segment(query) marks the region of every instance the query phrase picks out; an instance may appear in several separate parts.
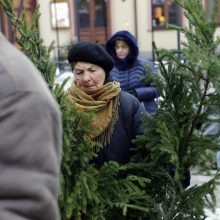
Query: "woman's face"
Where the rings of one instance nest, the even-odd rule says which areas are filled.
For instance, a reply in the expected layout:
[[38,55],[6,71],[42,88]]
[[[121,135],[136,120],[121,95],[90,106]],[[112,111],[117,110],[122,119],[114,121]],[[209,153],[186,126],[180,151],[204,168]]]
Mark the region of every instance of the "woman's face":
[[101,87],[104,83],[106,74],[103,68],[100,67],[94,64],[89,63],[85,62],[76,62],[76,63],[73,68],[74,77],[77,87],[85,91],[90,91]]
[[115,44],[115,48],[116,54],[118,58],[123,60],[124,59],[126,58],[130,51],[129,45],[124,41],[122,40],[116,40]]

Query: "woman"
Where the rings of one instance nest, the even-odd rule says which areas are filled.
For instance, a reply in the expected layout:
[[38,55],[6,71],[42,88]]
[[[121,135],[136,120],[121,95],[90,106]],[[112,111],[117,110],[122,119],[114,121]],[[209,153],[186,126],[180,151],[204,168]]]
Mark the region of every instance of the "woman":
[[73,45],[68,54],[68,60],[71,65],[75,80],[68,91],[69,100],[77,105],[76,106],[84,111],[95,115],[95,120],[91,126],[91,131],[86,134],[86,138],[90,140],[94,140],[100,143],[100,145],[96,150],[98,157],[94,159],[96,164],[99,168],[105,161],[113,160],[123,164],[128,162],[131,155],[130,148],[133,147],[132,141],[137,135],[142,133],[141,123],[142,119],[142,114],[145,110],[136,97],[120,90],[120,83],[109,80],[109,73],[114,66],[114,62],[110,55],[105,50],[105,49],[96,43],[90,42],[81,42]]
[[110,74],[114,80],[120,82],[122,90],[128,91],[130,93],[134,95],[138,98],[140,102],[142,102],[147,112],[152,116],[156,111],[157,106],[156,105],[155,99],[159,97],[159,93],[155,86],[150,84],[146,84],[141,78],[147,75],[146,65],[154,71],[155,69],[152,63],[145,61],[144,62],[138,59],[139,50],[136,42],[136,38],[128,31],[119,31],[112,36],[106,43],[106,49],[113,58],[115,62],[115,66]]

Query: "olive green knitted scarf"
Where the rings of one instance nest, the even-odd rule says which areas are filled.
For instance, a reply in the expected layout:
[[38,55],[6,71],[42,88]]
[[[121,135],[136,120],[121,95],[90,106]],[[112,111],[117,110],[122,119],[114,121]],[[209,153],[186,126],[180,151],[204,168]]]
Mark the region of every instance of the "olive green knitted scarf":
[[85,139],[89,140],[93,140],[99,142],[100,146],[95,148],[96,153],[103,147],[110,143],[111,139],[118,116],[119,96],[121,90],[119,82],[109,82],[100,88],[90,91],[84,91],[78,88],[74,82],[68,91],[68,98],[71,103],[75,103],[77,107],[88,113],[92,113],[95,115],[95,119],[91,126],[90,131],[85,135]]

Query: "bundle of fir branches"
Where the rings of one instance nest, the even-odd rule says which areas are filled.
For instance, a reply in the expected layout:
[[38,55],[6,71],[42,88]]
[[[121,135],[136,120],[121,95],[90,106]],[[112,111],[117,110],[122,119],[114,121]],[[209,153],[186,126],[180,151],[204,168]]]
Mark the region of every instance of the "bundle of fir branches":
[[[83,139],[84,134],[89,127],[92,117],[69,105],[63,90],[66,81],[61,85],[54,84],[56,66],[50,61],[50,53],[53,48],[53,42],[48,48],[44,46],[43,42],[39,35],[37,27],[37,21],[40,15],[38,7],[32,19],[31,25],[27,25],[25,13],[18,17],[14,12],[11,0],[0,0],[1,6],[10,18],[12,24],[20,34],[15,40],[40,71],[47,82],[50,89],[60,106],[63,120],[63,149],[61,169],[61,189],[59,201],[62,219],[141,219],[160,220],[183,219],[205,219],[204,207],[215,209],[215,199],[214,190],[219,173],[210,181],[198,186],[190,186],[185,190],[184,183],[187,171],[199,164],[204,164],[204,169],[209,169],[206,165],[206,150],[215,152],[218,146],[215,137],[203,137],[198,129],[198,124],[210,121],[210,115],[219,114],[220,97],[219,92],[219,59],[215,52],[220,40],[215,40],[214,36],[216,29],[216,7],[214,8],[211,20],[207,20],[202,0],[186,0],[177,2],[184,11],[190,27],[171,27],[185,34],[186,39],[182,53],[185,62],[181,61],[174,51],[155,48],[155,52],[159,63],[159,70],[160,76],[155,78],[153,74],[145,80],[154,80],[161,91],[162,96],[157,113],[154,117],[147,117],[143,123],[144,129],[144,135],[138,137],[135,141],[138,147],[134,149],[135,155],[130,163],[125,165],[120,165],[114,162],[105,163],[98,171],[90,162],[95,155],[92,150],[94,143]],[[215,88],[210,91],[210,87]]]
[[135,161],[141,156],[146,164],[144,170],[140,170],[138,174],[147,176],[152,180],[147,191],[155,201],[157,205],[150,213],[148,219],[162,219],[166,220],[175,219],[205,219],[206,215],[203,209],[208,208],[214,210],[216,201],[214,192],[220,173],[216,171],[215,176],[210,181],[200,185],[185,187],[189,171],[202,166],[203,170],[208,171],[210,168],[207,156],[207,152],[211,152],[213,156],[220,147],[217,142],[217,137],[220,135],[209,137],[204,137],[199,125],[212,121],[210,115],[220,115],[220,60],[216,53],[216,50],[220,42],[220,38],[215,38],[217,7],[220,1],[215,1],[215,5],[211,16],[208,20],[202,0],[178,0],[177,2],[182,9],[186,18],[188,19],[188,27],[179,27],[169,24],[169,28],[179,31],[185,36],[185,40],[182,44],[182,51],[171,51],[164,49],[157,48],[154,43],[155,54],[158,62],[159,73],[159,77],[152,74],[144,79],[148,82],[154,80],[161,93],[161,98],[158,102],[159,106],[155,116],[146,118],[143,124],[145,131],[143,136],[138,137],[135,143],[137,144]]
[[146,194],[145,187],[149,179],[128,173],[128,169],[133,169],[135,165],[130,165],[129,168],[125,165],[121,166],[115,162],[111,162],[104,164],[98,171],[90,162],[95,155],[92,150],[95,143],[91,141],[85,141],[83,137],[88,128],[90,130],[90,124],[93,117],[80,111],[73,106],[69,105],[63,88],[68,79],[63,82],[62,85],[55,85],[55,75],[56,67],[50,59],[50,54],[54,47],[53,41],[50,46],[46,47],[42,39],[40,38],[37,26],[39,16],[40,15],[38,6],[29,25],[24,11],[18,17],[13,8],[12,0],[0,0],[1,7],[8,16],[17,33],[15,41],[23,52],[29,57],[42,74],[48,84],[49,88],[60,106],[62,114],[63,130],[63,145],[61,171],[61,190],[59,198],[59,203],[62,220],[73,219],[136,219],[137,216],[143,216],[149,211],[148,207],[151,202],[148,202],[149,198]]

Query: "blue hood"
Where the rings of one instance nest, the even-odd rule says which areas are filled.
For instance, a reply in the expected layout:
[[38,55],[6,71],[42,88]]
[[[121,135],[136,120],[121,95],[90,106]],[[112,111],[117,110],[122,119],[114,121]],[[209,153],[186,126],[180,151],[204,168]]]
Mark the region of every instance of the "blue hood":
[[[139,53],[139,50],[137,45],[137,41],[136,39],[130,32],[126,31],[118,31],[120,32],[116,32],[112,37],[110,37],[105,46],[108,53],[114,58],[116,67],[121,70],[125,70],[131,68],[136,61]],[[127,57],[123,60],[118,59],[118,58],[115,51],[114,45],[116,40],[122,40],[126,42],[129,46],[130,48],[130,52]]]

